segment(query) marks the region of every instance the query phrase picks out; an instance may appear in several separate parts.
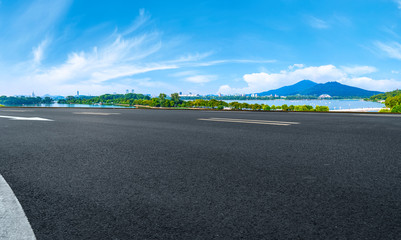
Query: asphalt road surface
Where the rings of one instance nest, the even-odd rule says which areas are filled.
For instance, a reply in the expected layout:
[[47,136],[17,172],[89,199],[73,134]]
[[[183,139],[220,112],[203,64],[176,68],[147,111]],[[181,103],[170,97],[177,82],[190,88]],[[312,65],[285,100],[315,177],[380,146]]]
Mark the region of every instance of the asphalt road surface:
[[0,173],[14,192],[23,209],[37,239],[401,239],[401,115],[384,115],[325,113],[244,112],[184,111],[117,109],[12,109],[0,109]]

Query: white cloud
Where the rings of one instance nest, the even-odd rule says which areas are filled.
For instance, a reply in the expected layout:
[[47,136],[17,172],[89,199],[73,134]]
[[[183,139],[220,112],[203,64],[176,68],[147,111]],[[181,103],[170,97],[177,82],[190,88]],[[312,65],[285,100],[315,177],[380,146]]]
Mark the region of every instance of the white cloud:
[[373,67],[348,68],[349,71],[354,72],[351,75],[342,68],[338,68],[333,65],[325,65],[321,66],[317,66],[305,67],[290,71],[283,70],[278,73],[266,73],[262,72],[260,73],[244,74],[243,79],[247,85],[246,87],[238,88],[233,88],[228,85],[222,85],[218,91],[224,94],[247,93],[261,92],[293,84],[305,79],[311,80],[318,83],[324,83],[332,81],[336,81],[353,86],[359,87],[370,90],[377,90],[382,91],[391,90],[397,88],[401,88],[401,81],[391,80],[377,80],[357,75],[362,75],[373,70]]
[[307,21],[311,27],[318,29],[326,29],[330,27],[328,23],[327,22],[323,20],[312,16],[308,16],[307,19]]
[[47,38],[41,42],[38,46],[33,48],[32,52],[33,56],[33,60],[35,64],[40,64],[44,56],[44,52],[49,42],[49,41]]
[[145,34],[137,37],[123,39],[120,35],[111,44],[101,47],[94,47],[92,51],[88,52],[81,51],[71,53],[63,64],[48,69],[44,69],[34,76],[34,80],[44,83],[57,83],[62,84],[68,82],[83,82],[101,83],[113,79],[151,71],[176,68],[178,66],[154,63],[150,63],[145,61],[140,62],[150,55],[156,52],[160,49],[161,45],[157,38],[157,34]]
[[199,83],[197,84],[207,83],[211,81],[213,81],[217,79],[217,76],[215,75],[195,75],[197,76],[193,76],[185,78],[186,81],[193,83]]
[[375,42],[375,45],[389,57],[392,58],[396,59],[401,60],[401,44],[397,42],[393,42],[385,43],[381,42],[377,41],[379,42]]
[[303,68],[304,66],[304,64],[295,64],[291,65],[287,68],[291,70],[295,68]]
[[377,70],[375,67],[369,66],[356,66],[350,67],[344,66],[340,68],[343,70],[344,70],[345,73],[353,75],[361,75],[373,73],[378,71]]
[[401,88],[401,81],[400,81],[393,79],[383,79],[385,80],[379,79],[380,80],[370,78],[368,77],[356,77],[354,78],[347,78],[342,80],[341,83],[349,85],[358,87],[369,90],[382,91],[390,91]]

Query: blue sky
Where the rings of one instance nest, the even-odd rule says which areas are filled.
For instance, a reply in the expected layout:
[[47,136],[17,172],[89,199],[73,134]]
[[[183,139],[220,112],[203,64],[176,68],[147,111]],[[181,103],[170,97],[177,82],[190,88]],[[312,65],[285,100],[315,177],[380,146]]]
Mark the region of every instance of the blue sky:
[[180,92],[186,93],[215,94],[219,92],[227,94],[262,92],[308,79],[318,82],[336,81],[366,89],[386,91],[401,88],[401,0],[347,0],[316,1],[312,0],[242,1],[231,0],[207,1],[131,1],[127,0],[101,1],[87,0],[83,1],[63,0],[0,0],[0,95],[25,95],[34,92],[38,95],[51,94],[74,95],[78,89],[81,94],[94,95],[117,92],[123,94],[127,88],[136,92],[154,94]]

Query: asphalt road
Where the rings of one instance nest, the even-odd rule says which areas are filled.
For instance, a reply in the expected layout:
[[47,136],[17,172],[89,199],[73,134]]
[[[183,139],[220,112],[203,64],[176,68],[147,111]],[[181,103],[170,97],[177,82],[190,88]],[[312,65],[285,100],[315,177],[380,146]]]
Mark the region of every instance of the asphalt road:
[[[319,113],[239,112],[185,111],[110,109],[33,109],[0,109],[0,116],[35,117],[50,119],[55,121],[27,121],[0,118],[0,173],[11,187],[25,212],[37,239],[337,239],[401,239],[401,115],[382,116],[362,114]],[[224,119],[239,119],[292,122],[300,124],[261,124],[224,121]],[[207,121],[212,118],[225,118],[219,121]]]

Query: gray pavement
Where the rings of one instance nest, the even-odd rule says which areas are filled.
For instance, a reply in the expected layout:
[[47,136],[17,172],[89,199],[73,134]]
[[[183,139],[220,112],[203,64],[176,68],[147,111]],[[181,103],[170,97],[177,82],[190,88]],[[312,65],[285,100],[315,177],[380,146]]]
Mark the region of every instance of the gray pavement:
[[[383,115],[332,113],[238,112],[144,110],[124,109],[8,109],[0,109],[0,125],[0,173],[11,187],[25,212],[37,239],[401,239],[401,115]],[[47,119],[45,120],[17,120],[9,117]]]

